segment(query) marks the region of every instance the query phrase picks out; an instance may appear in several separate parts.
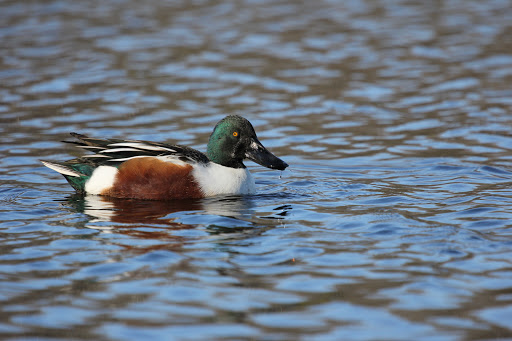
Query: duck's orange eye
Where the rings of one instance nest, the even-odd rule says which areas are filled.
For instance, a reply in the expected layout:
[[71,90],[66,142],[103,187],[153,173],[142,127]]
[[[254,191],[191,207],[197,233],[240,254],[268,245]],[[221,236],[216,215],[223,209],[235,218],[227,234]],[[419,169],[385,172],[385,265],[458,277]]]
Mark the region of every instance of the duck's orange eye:
[[233,132],[233,136],[236,137],[238,136],[238,132],[234,131],[236,132]]

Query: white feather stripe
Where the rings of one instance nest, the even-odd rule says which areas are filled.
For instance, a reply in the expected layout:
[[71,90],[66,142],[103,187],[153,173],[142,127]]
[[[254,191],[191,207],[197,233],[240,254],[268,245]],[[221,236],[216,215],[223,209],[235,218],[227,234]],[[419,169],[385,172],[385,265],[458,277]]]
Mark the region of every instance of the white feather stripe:
[[76,177],[84,176],[84,174],[78,173],[80,172],[75,171],[69,167],[68,167],[58,164],[46,161],[41,161],[45,166],[61,174]]
[[113,149],[106,149],[101,151],[100,153],[110,153],[127,152],[140,152],[140,150],[132,148],[115,148]]
[[140,149],[154,151],[161,151],[172,152],[176,152],[176,150],[169,148],[159,146],[147,145],[142,145],[138,147]]
[[77,147],[85,149],[106,149],[103,147],[94,146],[84,145],[81,145],[77,146]]
[[127,147],[136,148],[144,150],[157,151],[163,151],[176,152],[174,149],[168,148],[161,146],[149,145],[149,144],[133,142],[129,142],[127,143],[117,143],[109,144],[109,146],[114,147]]
[[138,148],[142,145],[146,145],[144,143],[138,142],[120,142],[118,143],[114,143],[108,144],[108,146],[113,147],[129,147]]
[[136,156],[124,158],[112,159],[106,161],[113,162],[122,162],[137,158],[144,158],[149,157],[151,156],[143,155],[140,155]]
[[125,158],[120,158],[107,160],[107,161],[112,162],[124,162],[132,159],[139,158],[156,158],[162,161],[171,163],[183,166],[189,164],[187,163],[182,161],[177,157],[171,155],[153,156],[142,155],[138,155],[138,156],[129,157]]
[[156,158],[162,161],[174,164],[181,166],[189,165],[191,164],[183,161],[182,161],[177,157],[170,155],[164,155],[160,156],[157,156]]

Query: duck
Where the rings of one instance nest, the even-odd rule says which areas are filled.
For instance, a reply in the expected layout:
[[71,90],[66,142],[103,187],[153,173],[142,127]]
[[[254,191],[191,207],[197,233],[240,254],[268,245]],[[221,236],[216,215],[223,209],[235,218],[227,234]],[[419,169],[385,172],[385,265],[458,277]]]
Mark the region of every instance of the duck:
[[78,194],[89,195],[97,195],[109,197],[148,200],[194,199],[223,195],[240,195],[255,194],[256,190],[253,176],[243,162],[248,159],[270,169],[285,170],[289,165],[266,149],[258,139],[252,124],[242,116],[230,115],[225,117],[216,124],[209,138],[206,153],[181,145],[137,140],[99,139],[76,133],[70,133],[76,140],[64,142],[73,144],[92,153],[64,162],[39,160],[47,167],[61,174],[75,190]]

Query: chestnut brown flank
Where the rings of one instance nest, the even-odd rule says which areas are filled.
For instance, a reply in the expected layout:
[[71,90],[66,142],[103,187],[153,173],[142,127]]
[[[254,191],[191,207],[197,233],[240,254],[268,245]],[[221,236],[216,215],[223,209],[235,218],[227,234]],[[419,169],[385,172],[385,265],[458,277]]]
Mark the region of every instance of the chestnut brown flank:
[[130,198],[152,200],[181,199],[186,198],[201,198],[204,196],[201,191],[199,186],[191,174],[192,166],[188,165],[178,165],[171,163],[165,162],[153,157],[144,157],[129,160],[121,164],[113,186],[102,193],[103,195],[120,198]]

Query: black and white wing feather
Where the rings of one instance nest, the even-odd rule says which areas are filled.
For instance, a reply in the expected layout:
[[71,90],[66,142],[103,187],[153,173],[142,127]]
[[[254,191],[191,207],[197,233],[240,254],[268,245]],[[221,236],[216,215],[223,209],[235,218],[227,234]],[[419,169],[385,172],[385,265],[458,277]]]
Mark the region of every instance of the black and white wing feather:
[[87,162],[102,165],[116,165],[134,158],[147,157],[157,157],[165,161],[179,161],[189,163],[206,163],[210,162],[207,156],[199,151],[189,147],[184,146],[161,143],[133,140],[103,139],[91,138],[81,134],[71,133],[78,141],[63,141],[74,144],[83,149],[89,150],[94,153],[82,157],[81,160],[87,160]]

